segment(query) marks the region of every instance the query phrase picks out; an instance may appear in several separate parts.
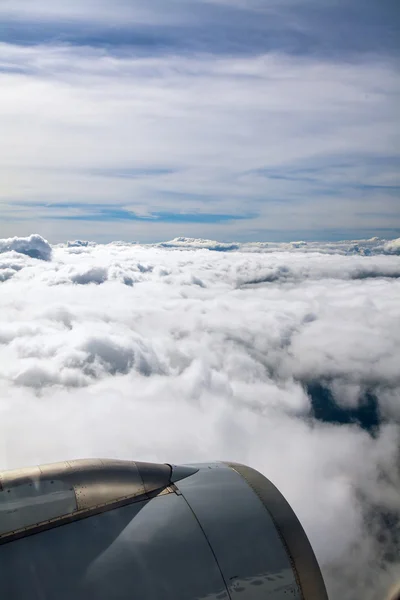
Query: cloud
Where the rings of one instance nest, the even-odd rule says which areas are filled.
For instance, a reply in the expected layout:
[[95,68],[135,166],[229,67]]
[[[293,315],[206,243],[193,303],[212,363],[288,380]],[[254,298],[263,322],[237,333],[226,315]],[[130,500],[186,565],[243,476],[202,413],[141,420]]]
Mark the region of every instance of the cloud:
[[394,254],[400,254],[400,238],[394,240],[392,240],[386,243],[384,248],[387,253]]
[[[179,237],[172,240],[158,243],[160,247],[168,248],[193,249],[205,249],[225,252],[238,250],[248,253],[271,253],[277,251],[295,253],[313,253],[339,255],[364,256],[387,254],[398,254],[400,243],[400,238],[387,241],[377,237],[361,240],[346,240],[338,242],[314,241],[294,241],[287,243],[261,242],[249,242],[241,243],[237,242],[223,243],[208,239]],[[353,273],[353,277],[357,278],[358,271],[360,278],[370,275],[374,277],[374,270],[368,266]],[[387,269],[387,276],[397,276],[397,261],[392,261],[393,269]],[[283,269],[282,274],[288,273],[290,269]],[[390,264],[390,260],[384,262],[385,267]],[[322,268],[326,268],[327,262],[324,262]],[[383,270],[379,275],[384,276]]]
[[86,284],[93,283],[100,284],[107,280],[107,270],[103,268],[99,267],[95,267],[89,269],[82,272],[76,273],[71,276],[71,282],[84,285]]
[[[0,451],[3,468],[87,456],[103,456],[177,462],[217,459],[242,461],[259,469],[275,482],[289,500],[304,525],[320,560],[332,600],[380,600],[397,581],[399,569],[399,451],[400,433],[399,322],[400,265],[395,243],[375,238],[358,242],[267,244],[223,244],[206,239],[178,238],[166,244],[144,245],[120,242],[103,245],[81,240],[51,247],[36,235],[25,239],[1,240],[0,283]],[[30,245],[51,249],[48,261],[29,257]]]
[[211,240],[197,239],[193,238],[179,237],[170,241],[164,242],[160,242],[159,246],[167,248],[195,249],[205,249],[217,251],[223,251],[238,250],[241,245],[234,243],[222,243]]
[[[130,51],[114,54],[106,47],[56,43],[24,46],[3,42],[0,81],[3,91],[0,100],[3,143],[0,153],[1,170],[6,175],[0,202],[0,236],[27,235],[32,226],[54,242],[76,235],[102,241],[123,238],[150,242],[186,236],[220,239],[279,239],[312,237],[323,229],[331,240],[337,230],[341,237],[378,235],[399,236],[398,203],[398,76],[396,64],[375,54],[366,61],[337,61],[314,55],[289,55],[279,50],[249,55],[214,54],[210,52],[149,54],[141,55]],[[187,215],[191,223],[179,221],[179,215]],[[111,224],[106,229],[95,217]]]
[[43,239],[40,235],[33,234],[27,238],[22,238],[16,237],[0,240],[0,253],[11,252],[16,252],[41,260],[50,260],[52,252],[51,247],[47,241]]
[[351,6],[344,0],[335,0],[321,7],[315,0],[300,2],[296,0],[233,1],[219,0],[171,0],[167,6],[159,0],[149,3],[142,0],[116,0],[112,7],[103,0],[86,0],[82,2],[71,0],[67,4],[59,0],[41,0],[33,4],[26,0],[3,0],[0,10],[0,16],[6,25],[3,38],[20,44],[47,43],[60,39],[70,44],[106,46],[117,52],[128,48],[139,53],[192,52],[206,51],[218,54],[257,54],[278,49],[289,54],[310,54],[334,57],[356,57],[372,53],[391,56],[400,50],[395,24],[397,16],[395,1],[384,0],[378,5],[374,3],[366,4],[360,0],[353,0]]

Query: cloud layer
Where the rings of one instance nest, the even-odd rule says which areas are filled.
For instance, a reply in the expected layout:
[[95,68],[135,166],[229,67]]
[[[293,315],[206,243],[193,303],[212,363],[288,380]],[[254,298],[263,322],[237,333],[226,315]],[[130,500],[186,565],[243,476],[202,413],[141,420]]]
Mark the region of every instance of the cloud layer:
[[313,239],[321,234],[330,239],[373,236],[399,237],[399,97],[398,38],[394,29],[394,2],[375,3],[331,1],[323,9],[313,0],[235,2],[193,0],[168,3],[117,0],[111,8],[104,0],[19,2],[2,1],[0,17],[6,25],[0,43],[0,123],[3,143],[0,149],[0,236],[27,235],[33,228],[54,242],[76,235],[103,242],[121,238],[149,242],[169,239],[184,234],[222,240]]
[[236,460],[258,468],[275,482],[292,504],[307,531],[323,568],[332,600],[381,600],[398,575],[400,500],[399,488],[400,394],[399,354],[400,336],[400,261],[397,241],[372,240],[332,244],[220,244],[207,240],[181,238],[161,245],[147,246],[119,242],[103,245],[80,241],[52,247],[39,236],[0,240],[0,454],[3,468],[90,455],[177,462],[217,459]]

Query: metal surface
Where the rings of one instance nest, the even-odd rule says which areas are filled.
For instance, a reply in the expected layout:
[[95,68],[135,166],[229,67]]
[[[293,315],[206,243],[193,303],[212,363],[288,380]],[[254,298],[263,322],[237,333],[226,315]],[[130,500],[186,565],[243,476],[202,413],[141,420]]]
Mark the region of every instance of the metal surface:
[[117,505],[148,497],[151,493],[166,488],[170,482],[171,468],[167,465],[104,459],[89,459],[69,461],[15,470],[0,472],[0,543],[41,530],[59,525]]
[[81,521],[75,521],[64,527],[56,528],[0,546],[0,596],[5,599],[38,600],[230,600],[210,548],[196,520],[183,497],[172,493],[136,503],[97,515]]
[[54,519],[63,515],[75,512],[77,508],[76,496],[73,490],[67,483],[60,481],[39,481],[34,483],[25,483],[15,487],[7,488],[0,494],[0,536],[28,527],[33,524]]
[[143,482],[144,489],[147,494],[167,486],[171,481],[171,467],[166,464],[161,464],[142,462],[136,462],[137,467],[141,478]]
[[273,520],[251,488],[238,473],[223,463],[216,463],[202,466],[197,473],[176,483],[177,486],[193,511],[212,548],[232,600],[241,592],[244,599],[261,600],[268,598],[275,600],[298,600],[302,598],[285,546],[277,532]]
[[176,482],[192,475],[200,470],[196,467],[184,465],[169,465],[172,470],[171,478],[171,482]]
[[291,560],[302,593],[302,597],[306,600],[328,600],[326,589],[313,549],[299,520],[285,498],[271,482],[257,471],[244,465],[233,463],[226,463],[233,469],[240,474],[257,495],[272,518],[279,534],[284,543]]
[[111,460],[81,460],[0,473],[0,597],[22,600],[109,600],[130,600],[134,598],[150,600],[267,600],[327,600],[325,588],[315,556],[302,527],[289,505],[272,483],[255,470],[233,463],[210,463],[199,465],[167,465]]

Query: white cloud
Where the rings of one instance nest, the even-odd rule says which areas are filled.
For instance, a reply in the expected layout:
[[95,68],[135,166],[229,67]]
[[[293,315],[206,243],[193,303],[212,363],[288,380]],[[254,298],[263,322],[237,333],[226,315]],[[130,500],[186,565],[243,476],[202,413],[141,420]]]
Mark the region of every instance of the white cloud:
[[[161,242],[157,245],[165,248],[188,249],[206,249],[218,251],[232,251],[237,250],[248,253],[271,253],[277,251],[295,253],[314,253],[338,255],[356,255],[365,256],[385,254],[400,254],[400,238],[388,241],[375,237],[365,240],[346,240],[338,242],[320,242],[316,241],[308,242],[299,240],[286,243],[262,242],[247,242],[243,243],[235,242],[225,243],[207,239],[197,238],[179,237],[169,241]],[[385,261],[385,266],[392,264],[393,272],[390,268],[387,272],[388,276],[397,273],[396,268],[399,261]],[[368,265],[366,269],[359,269],[359,275],[370,273],[373,277],[373,270]],[[349,273],[349,277],[357,277],[357,272]],[[82,242],[68,242],[68,245],[75,243],[81,246]],[[321,269],[325,269],[326,261],[321,264]],[[365,264],[361,261],[359,265]]]
[[14,236],[13,238],[5,239],[0,239],[0,254],[5,253],[14,252],[24,254],[33,258],[37,258],[43,260],[50,260],[52,251],[49,243],[40,236],[36,234],[33,234],[27,238],[22,238]]
[[[217,459],[237,460],[258,468],[274,481],[290,501],[305,526],[322,565],[332,600],[380,600],[398,575],[399,513],[398,451],[400,438],[399,379],[400,315],[400,260],[383,239],[325,244],[237,244],[238,251],[227,251],[214,241],[182,238],[170,243],[170,247],[117,243],[102,246],[81,241],[51,247],[34,235],[28,240],[1,240],[0,283],[0,453],[3,468],[90,455],[177,462]],[[364,426],[323,422],[312,417],[312,385],[320,385],[342,415],[364,418]],[[381,422],[373,435],[367,431],[368,419],[361,414],[369,393],[375,401],[371,415]],[[30,247],[51,248],[51,260],[39,260],[28,255]],[[392,518],[394,525],[388,530],[384,518]]]
[[397,238],[399,239],[392,240],[386,243],[385,248],[386,252],[389,253],[396,254],[400,254],[400,238]]

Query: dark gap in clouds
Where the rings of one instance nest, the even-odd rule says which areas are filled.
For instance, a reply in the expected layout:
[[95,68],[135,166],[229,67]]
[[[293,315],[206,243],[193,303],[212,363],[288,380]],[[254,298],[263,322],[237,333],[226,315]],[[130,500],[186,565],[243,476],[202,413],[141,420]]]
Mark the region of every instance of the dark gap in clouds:
[[370,390],[366,391],[359,401],[359,406],[355,408],[340,406],[336,403],[332,394],[325,382],[317,381],[312,381],[305,384],[306,391],[311,400],[313,415],[318,421],[341,425],[352,424],[356,424],[373,436],[377,435],[381,421],[379,410],[379,403],[375,394]]

